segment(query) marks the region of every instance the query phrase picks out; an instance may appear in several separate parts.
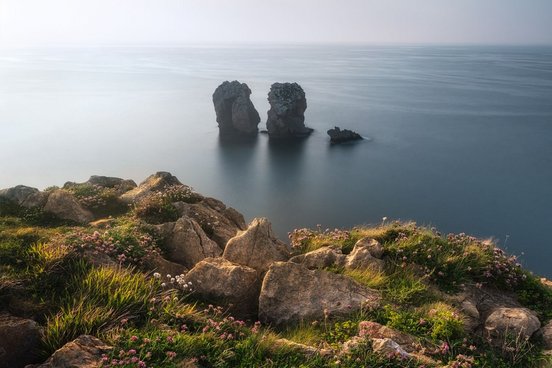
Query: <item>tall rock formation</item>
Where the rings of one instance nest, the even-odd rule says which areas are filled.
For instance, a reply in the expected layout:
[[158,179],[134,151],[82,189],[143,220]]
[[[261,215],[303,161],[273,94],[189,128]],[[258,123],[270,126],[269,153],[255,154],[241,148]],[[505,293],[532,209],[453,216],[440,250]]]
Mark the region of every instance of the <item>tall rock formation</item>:
[[270,104],[270,109],[268,113],[267,127],[268,133],[271,138],[282,138],[305,137],[312,133],[313,129],[305,127],[304,120],[304,112],[307,108],[307,104],[304,90],[296,83],[273,83],[267,98]]
[[226,81],[219,85],[213,94],[213,99],[216,115],[216,120],[219,125],[220,134],[227,135],[237,134],[244,135],[252,135],[256,134],[258,130],[257,126],[260,121],[260,117],[258,113],[250,99],[251,91],[247,85],[238,81]]

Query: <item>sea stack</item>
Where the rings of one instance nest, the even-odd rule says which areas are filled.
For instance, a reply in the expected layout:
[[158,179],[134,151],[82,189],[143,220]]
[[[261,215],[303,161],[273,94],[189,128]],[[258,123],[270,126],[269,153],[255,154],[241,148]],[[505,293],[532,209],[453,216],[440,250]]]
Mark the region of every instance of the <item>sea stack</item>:
[[270,138],[296,138],[305,137],[312,133],[313,129],[305,127],[304,120],[304,112],[307,108],[307,104],[304,91],[298,83],[274,83],[271,87],[268,97],[270,108],[268,112],[267,129]]
[[236,81],[226,81],[219,85],[213,94],[213,101],[216,114],[216,120],[218,123],[221,135],[256,135],[258,131],[257,125],[260,123],[260,117],[258,113],[250,99],[251,91],[247,84]]

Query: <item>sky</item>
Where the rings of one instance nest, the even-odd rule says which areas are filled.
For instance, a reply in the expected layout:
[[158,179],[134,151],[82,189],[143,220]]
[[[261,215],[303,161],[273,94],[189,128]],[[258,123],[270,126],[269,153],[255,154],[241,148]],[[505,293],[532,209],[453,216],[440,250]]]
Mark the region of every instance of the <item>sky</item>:
[[516,44],[552,44],[552,0],[0,0],[0,46],[89,45],[160,45],[258,43],[407,43]]

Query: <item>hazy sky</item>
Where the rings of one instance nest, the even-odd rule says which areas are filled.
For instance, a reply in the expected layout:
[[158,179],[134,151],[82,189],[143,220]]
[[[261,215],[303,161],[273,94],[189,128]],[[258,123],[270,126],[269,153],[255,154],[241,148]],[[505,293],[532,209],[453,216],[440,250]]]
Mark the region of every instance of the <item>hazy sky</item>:
[[541,43],[552,44],[552,0],[163,0],[0,0],[0,45],[89,44],[175,44],[208,43],[315,42],[391,43],[487,43],[528,44]]

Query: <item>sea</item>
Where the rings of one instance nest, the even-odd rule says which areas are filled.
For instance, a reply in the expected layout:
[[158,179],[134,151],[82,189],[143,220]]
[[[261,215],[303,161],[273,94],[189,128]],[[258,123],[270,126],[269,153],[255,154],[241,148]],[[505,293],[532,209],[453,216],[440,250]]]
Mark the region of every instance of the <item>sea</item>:
[[[552,46],[371,45],[249,45],[245,46],[0,48],[0,188],[23,184],[41,189],[68,181],[85,182],[90,175],[106,175],[133,179],[138,182],[158,171],[168,171],[203,194],[218,198],[243,213],[248,221],[256,217],[269,217],[276,235],[285,241],[290,230],[303,227],[329,229],[402,220],[438,228],[443,234],[464,232],[482,238],[491,238],[536,273],[552,278],[552,149]],[[316,130],[308,139],[294,142],[272,142],[263,133],[250,142],[220,140],[211,95],[222,81],[238,80],[252,88],[251,98],[261,117],[260,130],[265,128],[268,105],[267,94],[273,82],[299,82],[307,96],[306,125]],[[367,139],[350,144],[330,145],[326,130],[335,126],[354,130]]]

